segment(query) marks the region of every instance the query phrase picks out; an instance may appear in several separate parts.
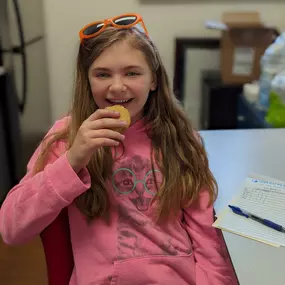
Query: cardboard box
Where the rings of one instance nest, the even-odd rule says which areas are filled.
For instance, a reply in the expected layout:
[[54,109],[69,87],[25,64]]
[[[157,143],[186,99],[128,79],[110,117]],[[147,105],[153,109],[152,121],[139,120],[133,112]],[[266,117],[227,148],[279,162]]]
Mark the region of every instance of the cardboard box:
[[225,84],[242,84],[258,80],[260,76],[260,60],[266,49],[272,42],[274,38],[274,34],[272,28],[269,28],[263,25],[258,12],[228,12],[223,14],[222,19],[222,23],[208,23],[207,27],[221,30],[222,34],[221,39],[221,73],[222,79]]

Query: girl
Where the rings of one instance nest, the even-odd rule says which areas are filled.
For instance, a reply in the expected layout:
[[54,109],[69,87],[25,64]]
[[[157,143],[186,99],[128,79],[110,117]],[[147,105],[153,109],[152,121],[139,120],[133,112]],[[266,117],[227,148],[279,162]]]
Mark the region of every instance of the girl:
[[[223,285],[237,284],[220,232],[211,226],[213,222],[213,202],[216,196],[216,183],[209,169],[208,162],[204,148],[171,91],[168,78],[157,49],[149,37],[142,19],[138,14],[121,16],[87,25],[80,32],[81,43],[79,48],[73,105],[69,116],[57,121],[31,159],[28,165],[28,172],[21,182],[11,190],[1,209],[0,230],[4,241],[9,244],[21,243],[31,239],[42,232],[57,216],[67,206],[75,267],[69,284],[87,285],[92,284],[174,284]],[[105,108],[115,104],[121,104],[129,110],[133,124],[122,135],[113,129],[124,127],[126,122],[118,120],[119,114]]]

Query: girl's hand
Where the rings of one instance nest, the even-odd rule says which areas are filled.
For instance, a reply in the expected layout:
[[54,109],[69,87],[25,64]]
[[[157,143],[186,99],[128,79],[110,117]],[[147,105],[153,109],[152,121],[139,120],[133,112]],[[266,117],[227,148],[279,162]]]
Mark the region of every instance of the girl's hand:
[[126,126],[126,122],[123,122],[117,119],[120,117],[120,113],[115,111],[104,109],[99,109],[91,115],[82,124],[77,133],[76,137],[72,146],[67,152],[67,158],[71,166],[75,172],[78,172],[84,167],[88,164],[94,152],[99,148],[103,146],[110,146],[108,147],[116,146],[124,139],[124,135],[111,129],[116,128],[120,128]]

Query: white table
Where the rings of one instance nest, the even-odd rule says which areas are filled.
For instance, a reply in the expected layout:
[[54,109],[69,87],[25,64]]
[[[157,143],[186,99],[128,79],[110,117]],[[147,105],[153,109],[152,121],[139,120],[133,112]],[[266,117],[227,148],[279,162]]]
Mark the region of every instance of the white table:
[[[227,206],[229,202],[239,189],[248,174],[254,173],[268,176],[285,181],[285,129],[261,129],[259,130],[237,130],[215,131],[201,131],[200,133],[204,140],[210,163],[210,167],[219,185],[219,194],[215,205],[215,209],[217,213]],[[285,285],[285,248],[277,248],[233,234],[227,232],[223,232],[239,281],[241,285]]]

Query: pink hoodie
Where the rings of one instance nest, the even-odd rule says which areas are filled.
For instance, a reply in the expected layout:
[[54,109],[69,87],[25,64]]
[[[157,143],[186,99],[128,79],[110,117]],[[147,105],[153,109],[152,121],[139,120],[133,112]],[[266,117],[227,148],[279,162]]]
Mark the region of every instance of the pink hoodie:
[[[158,226],[153,223],[154,207],[149,204],[155,194],[154,174],[159,182],[163,179],[157,167],[153,173],[151,169],[150,156],[150,149],[151,143],[145,132],[143,121],[138,121],[126,131],[125,148],[123,156],[116,152],[120,158],[115,162],[113,176],[107,183],[111,205],[111,223],[108,227],[102,220],[98,219],[88,226],[84,217],[72,202],[75,198],[86,191],[90,186],[90,177],[86,168],[77,175],[70,166],[65,154],[65,142],[58,142],[55,147],[55,151],[50,154],[48,164],[42,172],[32,176],[31,171],[39,154],[40,148],[35,152],[28,165],[28,172],[21,182],[10,191],[0,211],[0,232],[4,241],[9,244],[16,244],[26,242],[42,232],[56,217],[62,209],[68,206],[68,210],[72,245],[75,264],[70,284],[75,285],[104,284],[139,285],[153,284],[178,285],[233,285],[237,283],[231,263],[220,232],[211,226],[213,222],[213,207],[208,207],[208,196],[207,191],[201,190],[199,200],[186,210],[181,210],[180,215],[174,222]],[[68,117],[56,122],[49,134],[60,129],[68,123]]]

